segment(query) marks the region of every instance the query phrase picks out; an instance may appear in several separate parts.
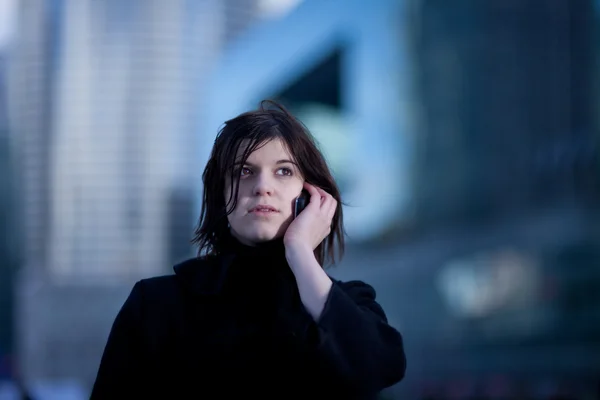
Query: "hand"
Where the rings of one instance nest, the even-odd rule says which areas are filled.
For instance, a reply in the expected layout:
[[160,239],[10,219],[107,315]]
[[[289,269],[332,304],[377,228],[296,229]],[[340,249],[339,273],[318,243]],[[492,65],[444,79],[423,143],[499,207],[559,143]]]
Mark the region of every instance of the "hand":
[[331,232],[331,225],[337,206],[337,201],[328,193],[323,190],[305,182],[304,187],[310,195],[310,200],[308,204],[304,209],[289,226],[284,236],[284,244],[286,248],[299,247],[314,250]]

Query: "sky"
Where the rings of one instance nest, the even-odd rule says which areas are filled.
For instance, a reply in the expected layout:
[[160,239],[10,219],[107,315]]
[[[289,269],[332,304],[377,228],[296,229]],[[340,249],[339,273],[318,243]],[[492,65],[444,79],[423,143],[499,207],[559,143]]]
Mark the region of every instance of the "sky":
[[3,50],[10,42],[15,30],[16,20],[16,16],[17,4],[18,0],[0,0],[0,50]]
[[263,17],[272,18],[280,18],[284,16],[290,12],[300,4],[304,0],[259,0],[258,3],[259,8]]

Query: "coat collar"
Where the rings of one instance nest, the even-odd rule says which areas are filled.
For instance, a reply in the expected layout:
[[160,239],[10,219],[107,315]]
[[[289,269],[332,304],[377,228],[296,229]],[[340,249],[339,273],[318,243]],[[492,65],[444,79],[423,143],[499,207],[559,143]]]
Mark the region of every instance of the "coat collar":
[[229,268],[236,257],[236,254],[226,254],[218,256],[211,256],[197,257],[190,259],[178,264],[173,267],[176,277],[180,279],[182,283],[196,293],[202,295],[218,295],[222,290]]
[[226,240],[227,250],[223,253],[219,255],[210,255],[192,258],[176,265],[173,268],[177,277],[181,279],[182,283],[196,293],[203,295],[218,295],[222,290],[232,263],[238,257],[245,259],[250,259],[257,256],[266,259],[280,259],[285,260],[285,250],[282,239],[273,240],[254,247],[247,246],[242,244],[231,236],[228,236]]

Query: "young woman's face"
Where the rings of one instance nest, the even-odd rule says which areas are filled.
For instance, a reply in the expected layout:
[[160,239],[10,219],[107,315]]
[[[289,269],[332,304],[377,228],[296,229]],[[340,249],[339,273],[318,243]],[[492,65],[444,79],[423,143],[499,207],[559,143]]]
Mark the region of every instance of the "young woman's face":
[[[252,152],[244,165],[238,165],[239,177],[239,193],[236,207],[228,217],[232,235],[244,244],[253,245],[282,237],[293,218],[294,201],[302,191],[304,180],[297,165],[280,139],[273,139]],[[229,200],[231,187],[230,183],[226,181],[225,202]],[[238,157],[244,149],[242,145]]]

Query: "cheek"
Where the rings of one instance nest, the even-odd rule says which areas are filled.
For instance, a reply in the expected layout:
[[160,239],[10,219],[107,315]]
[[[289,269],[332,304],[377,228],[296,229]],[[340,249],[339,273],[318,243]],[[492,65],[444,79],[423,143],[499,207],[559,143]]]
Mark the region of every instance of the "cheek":
[[286,198],[289,203],[293,205],[296,199],[301,193],[303,189],[303,181],[296,181],[295,184],[289,187],[286,194]]

